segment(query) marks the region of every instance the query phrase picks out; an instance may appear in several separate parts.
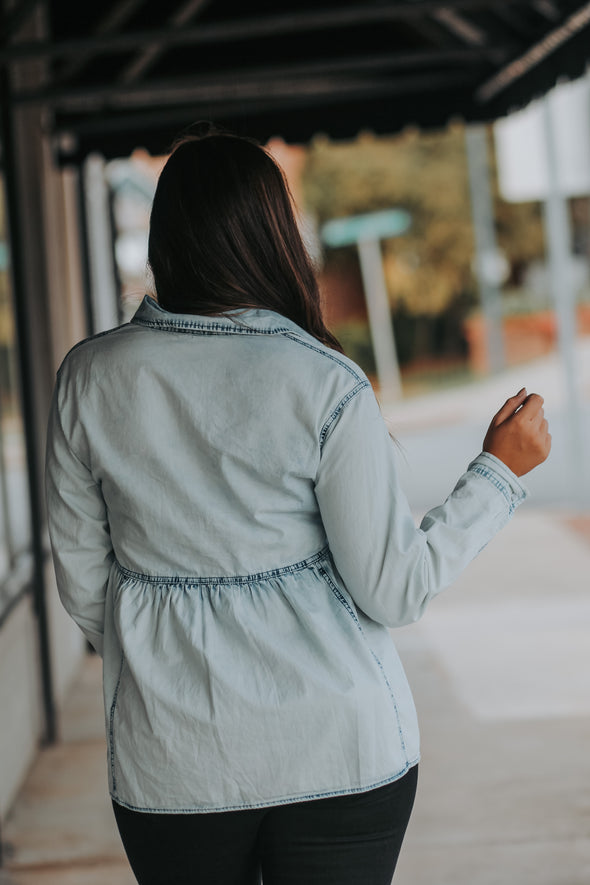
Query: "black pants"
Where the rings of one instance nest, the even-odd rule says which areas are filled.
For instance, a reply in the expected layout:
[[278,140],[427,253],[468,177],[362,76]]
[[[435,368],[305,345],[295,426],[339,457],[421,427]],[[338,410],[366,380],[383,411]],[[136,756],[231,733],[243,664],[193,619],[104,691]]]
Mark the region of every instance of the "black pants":
[[259,885],[262,876],[264,885],[390,885],[414,800],[417,778],[417,765],[400,779],[390,784],[367,792],[252,810],[197,814],[158,814],[135,812],[113,803],[116,820],[127,855],[140,885]]

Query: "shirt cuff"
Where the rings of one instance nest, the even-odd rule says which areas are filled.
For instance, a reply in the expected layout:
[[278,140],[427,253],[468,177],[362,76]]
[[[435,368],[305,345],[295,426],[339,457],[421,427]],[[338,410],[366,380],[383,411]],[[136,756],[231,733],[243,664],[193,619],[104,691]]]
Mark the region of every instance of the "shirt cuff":
[[507,467],[500,459],[488,452],[481,452],[469,465],[468,469],[485,477],[493,483],[504,495],[509,503],[511,512],[523,502],[530,494],[527,488],[516,474]]

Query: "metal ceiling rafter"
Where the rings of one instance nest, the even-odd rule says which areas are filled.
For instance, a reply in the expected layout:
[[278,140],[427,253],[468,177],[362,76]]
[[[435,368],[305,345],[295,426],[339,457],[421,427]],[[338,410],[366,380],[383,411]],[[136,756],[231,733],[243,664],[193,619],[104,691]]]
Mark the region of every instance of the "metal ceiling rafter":
[[[411,4],[366,3],[338,8],[301,11],[238,19],[222,22],[208,22],[193,28],[138,31],[131,33],[93,36],[52,41],[40,41],[16,43],[0,49],[0,62],[39,57],[51,57],[55,58],[96,53],[115,53],[140,49],[147,44],[156,42],[166,49],[178,46],[195,45],[217,42],[246,41],[257,38],[266,38],[279,35],[398,21],[418,21],[445,8],[463,10],[494,9],[494,0],[418,0]],[[512,4],[526,4],[531,0],[503,0]]]
[[[273,101],[280,97],[283,108],[303,97],[335,100],[340,96],[354,98],[370,96],[397,95],[402,93],[433,92],[460,86],[464,83],[464,72],[456,71],[436,75],[419,73],[403,77],[376,78],[352,76],[345,78],[337,76],[331,77],[271,78],[218,80],[202,85],[191,80],[184,82],[172,81],[156,89],[151,85],[134,90],[130,95],[128,90],[100,92],[81,91],[62,101],[61,110],[65,113],[91,112],[96,109],[127,110],[149,106],[177,104],[189,105],[197,103],[239,101],[246,103],[254,99],[262,97]],[[250,105],[245,104],[246,112]]]
[[[132,83],[141,77],[154,65],[166,49],[157,41],[143,48],[138,54],[125,68],[120,74],[118,79],[125,83]],[[211,0],[187,0],[170,18],[167,24],[174,29],[180,28],[187,24],[210,4]]]
[[[93,33],[98,36],[103,36],[112,34],[118,31],[140,7],[144,4],[145,0],[121,0],[110,10],[109,10],[96,26]],[[69,61],[58,75],[54,82],[65,82],[74,76],[85,67],[88,60],[86,57],[79,57]]]
[[23,0],[13,6],[13,8],[7,11],[3,18],[2,29],[0,33],[0,42],[4,44],[14,37],[32,14],[40,2],[40,0]]
[[590,1],[571,16],[518,58],[512,61],[479,87],[475,94],[476,101],[481,104],[485,104],[489,102],[510,86],[514,82],[521,78],[569,40],[590,24]]
[[448,8],[444,8],[435,12],[433,16],[436,20],[463,42],[473,46],[484,46],[487,42],[487,37],[484,31],[480,28],[460,15],[455,10]]
[[540,14],[550,21],[557,21],[560,17],[560,11],[555,0],[533,0],[532,7]]
[[438,22],[435,16],[431,15],[419,20],[412,21],[411,26],[416,34],[427,46],[436,47],[465,47],[465,41],[460,39],[449,30],[449,28]]
[[156,80],[147,83],[129,84],[121,81],[84,87],[48,87],[38,90],[16,92],[13,97],[16,104],[41,103],[56,106],[66,105],[70,102],[85,110],[93,106],[93,102],[106,102],[123,94],[131,100],[133,96],[156,96],[174,87],[182,89],[205,89],[224,84],[228,86],[238,83],[257,81],[266,83],[275,79],[292,79],[295,83],[298,78],[358,74],[370,74],[382,71],[402,70],[414,67],[425,68],[443,65],[478,66],[487,62],[498,64],[510,53],[510,47],[489,46],[482,48],[461,48],[373,54],[281,64],[240,69],[214,74],[203,74]]
[[[442,10],[436,14],[436,19],[466,45],[483,47],[488,43],[496,43],[509,42],[514,49],[514,54],[521,54],[537,34],[547,32],[547,19],[529,4],[506,4],[495,3],[485,10],[481,10],[476,22],[464,15],[459,15],[453,10]],[[538,19],[535,32],[530,22],[525,34],[521,28],[516,28],[510,23],[512,18],[516,18],[520,21],[525,13]]]
[[378,94],[372,89],[369,96],[360,85],[358,89],[341,89],[337,92],[308,91],[293,95],[292,84],[285,84],[285,93],[277,88],[272,96],[267,92],[245,102],[239,95],[222,104],[216,99],[206,99],[202,102],[196,102],[188,96],[186,102],[156,104],[147,102],[144,107],[130,110],[124,108],[108,109],[103,115],[99,112],[91,114],[76,123],[74,127],[69,126],[67,120],[63,120],[57,133],[82,137],[98,133],[126,132],[130,129],[140,130],[144,126],[154,125],[160,128],[169,125],[188,125],[187,120],[216,120],[231,117],[236,119],[262,113],[273,113],[288,107],[289,111],[302,110],[313,111],[324,107],[327,99],[333,104],[345,104],[351,101],[366,102],[368,98],[380,101],[395,100],[406,95],[425,94],[429,89],[433,96],[448,89],[459,89],[464,87],[464,79],[460,73],[440,75],[435,79],[428,75],[418,75],[402,85],[399,81],[395,80],[386,85],[381,81]]

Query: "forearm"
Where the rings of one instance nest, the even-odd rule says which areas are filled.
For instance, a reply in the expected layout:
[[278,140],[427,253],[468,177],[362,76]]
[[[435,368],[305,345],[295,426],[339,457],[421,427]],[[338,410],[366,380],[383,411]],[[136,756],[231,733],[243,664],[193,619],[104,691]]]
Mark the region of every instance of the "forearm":
[[326,446],[325,461],[316,491],[334,562],[346,588],[357,605],[371,618],[389,626],[398,626],[418,619],[430,600],[451,583],[506,522],[526,495],[525,489],[516,477],[492,456],[483,453],[474,460],[444,503],[430,511],[417,529],[397,476],[395,451],[375,404],[359,398],[357,402]]

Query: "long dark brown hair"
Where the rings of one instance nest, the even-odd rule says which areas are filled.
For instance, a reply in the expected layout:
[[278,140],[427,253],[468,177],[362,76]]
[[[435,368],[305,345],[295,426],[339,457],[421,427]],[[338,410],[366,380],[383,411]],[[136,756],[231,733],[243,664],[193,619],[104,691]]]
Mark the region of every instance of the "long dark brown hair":
[[321,312],[319,290],[311,262],[298,230],[288,186],[281,170],[264,148],[251,140],[216,131],[201,135],[186,135],[178,141],[160,175],[151,211],[148,256],[158,301],[164,309],[177,313],[218,315],[226,311],[244,308],[266,308],[286,316],[329,347],[341,350],[340,344],[325,326]]

